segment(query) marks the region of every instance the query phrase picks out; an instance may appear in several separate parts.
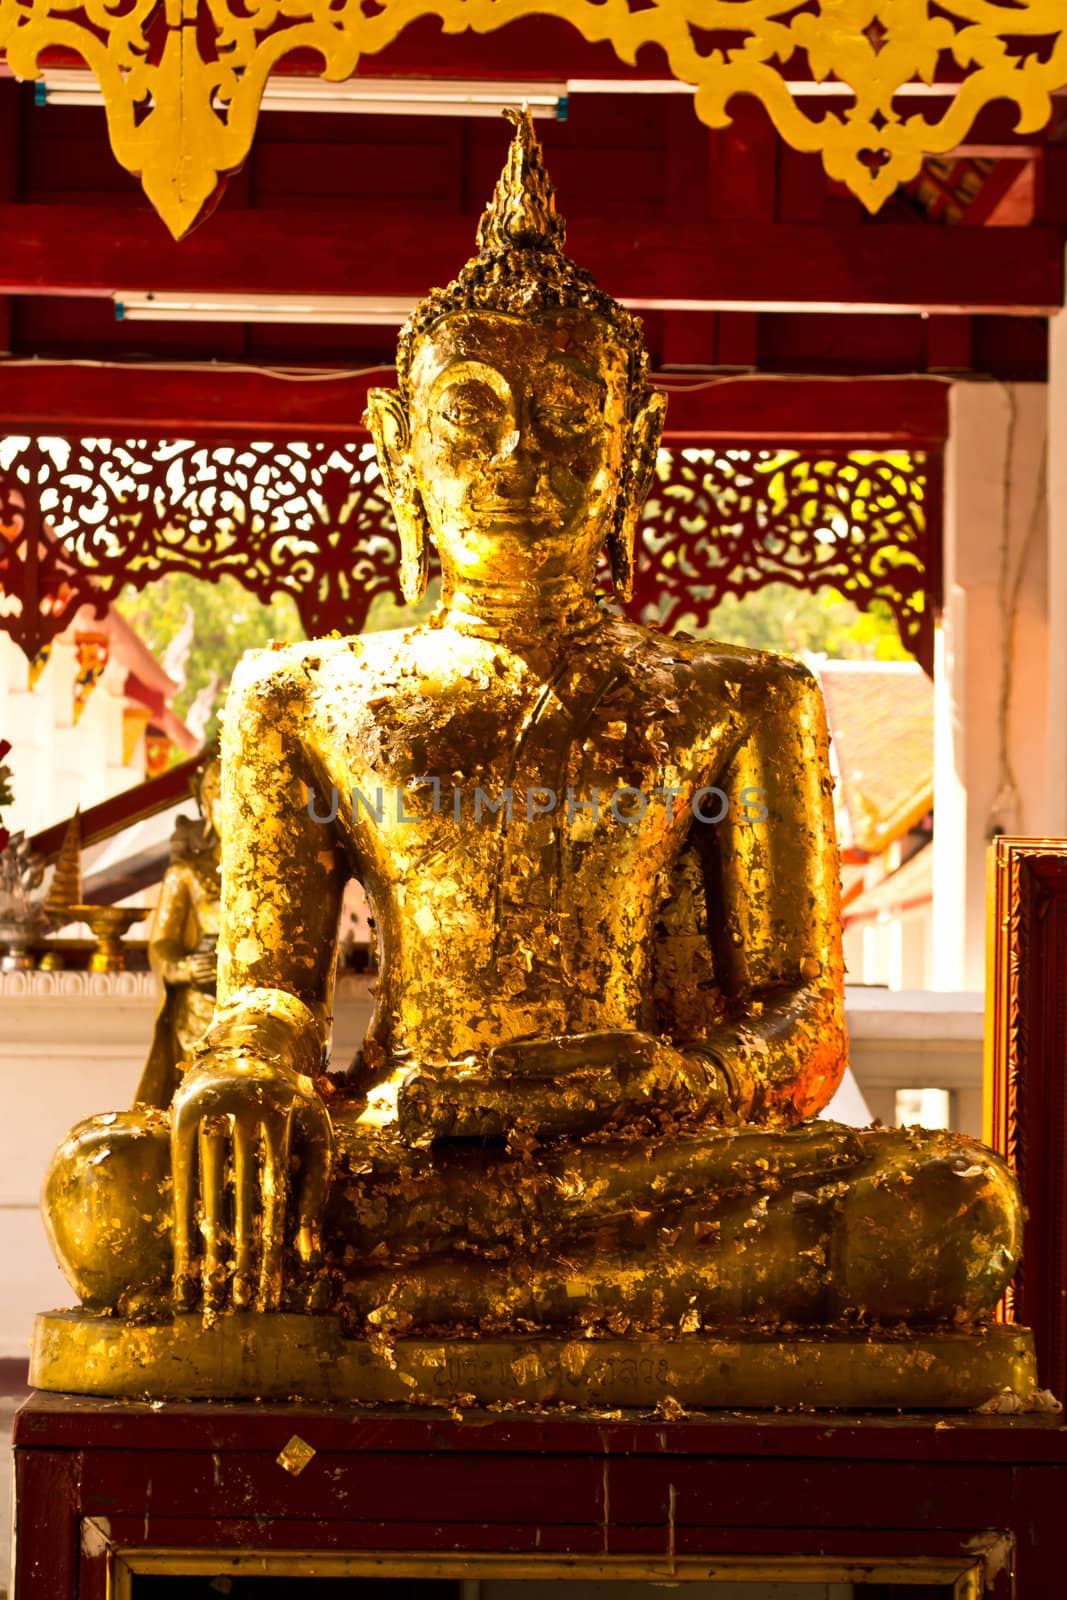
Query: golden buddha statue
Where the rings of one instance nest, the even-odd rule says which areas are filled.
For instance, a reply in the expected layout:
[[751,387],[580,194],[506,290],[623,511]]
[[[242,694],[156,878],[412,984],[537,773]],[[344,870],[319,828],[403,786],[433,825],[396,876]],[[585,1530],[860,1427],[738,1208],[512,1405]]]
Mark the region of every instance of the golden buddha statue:
[[[471,260],[449,288],[429,294],[400,334],[397,390],[372,392],[367,417],[401,536],[405,595],[423,593],[430,539],[441,557],[442,605],[429,622],[400,632],[310,642],[245,656],[230,689],[223,736],[222,894],[217,1011],[167,1115],[137,1111],[81,1124],[58,1152],[45,1204],[57,1255],[87,1311],[40,1319],[35,1382],[116,1392],[421,1395],[404,1351],[507,1343],[506,1392],[634,1397],[634,1388],[519,1380],[522,1360],[565,1348],[572,1377],[598,1347],[667,1350],[655,1371],[699,1401],[723,1404],[722,1370],[735,1403],[787,1401],[799,1368],[816,1403],[969,1403],[1003,1384],[1033,1387],[1027,1335],[985,1327],[1020,1258],[1021,1206],[1013,1176],[991,1150],[952,1134],[850,1128],[812,1119],[831,1100],[846,1063],[838,876],[824,712],[814,679],[800,664],[758,651],[664,635],[616,617],[595,598],[597,557],[606,544],[617,595],[630,596],[635,535],[660,440],[666,398],[650,387],[639,323],[562,253],[564,232],[530,120],[523,114]],[[376,1010],[354,1070],[327,1075],[337,923],[343,889],[355,875],[373,906],[381,955]],[[434,1391],[492,1395],[484,1364],[456,1379],[443,1356]],[[730,1340],[731,1366],[710,1360]]]

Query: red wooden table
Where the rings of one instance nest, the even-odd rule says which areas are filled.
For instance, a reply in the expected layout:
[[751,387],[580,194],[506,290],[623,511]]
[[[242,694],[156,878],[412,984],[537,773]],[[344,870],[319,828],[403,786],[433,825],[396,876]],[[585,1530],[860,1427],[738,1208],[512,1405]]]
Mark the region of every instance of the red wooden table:
[[194,1403],[146,1404],[34,1393],[16,1415],[17,1549],[13,1600],[134,1600],[151,1596],[159,1574],[195,1575],[230,1575],[235,1598],[253,1573],[302,1575],[300,1592],[312,1600],[315,1576],[426,1578],[492,1577],[769,1578],[903,1585],[940,1585],[924,1592],[1005,1600],[1054,1600],[1067,1594],[1067,1429],[1057,1417],[718,1414],[671,1421],[654,1417],[564,1416]]

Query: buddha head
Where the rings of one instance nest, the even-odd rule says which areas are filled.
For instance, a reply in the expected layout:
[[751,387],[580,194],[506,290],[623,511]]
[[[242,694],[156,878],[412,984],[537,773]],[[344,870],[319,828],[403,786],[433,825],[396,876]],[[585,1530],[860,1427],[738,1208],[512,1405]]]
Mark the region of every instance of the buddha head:
[[634,537],[655,464],[666,400],[648,384],[648,362],[639,322],[563,253],[565,232],[529,113],[509,112],[516,129],[503,173],[478,229],[478,252],[445,290],[433,290],[416,308],[398,337],[398,389],[370,391],[366,416],[401,535],[403,591],[412,602],[426,589],[429,539],[439,550],[447,590],[505,586],[533,595],[539,587],[574,580],[590,594],[599,551],[606,543],[617,596],[631,598]]
[[204,844],[212,844],[218,837],[221,814],[221,782],[222,770],[220,756],[213,749],[206,757],[192,780],[192,787],[200,815]]

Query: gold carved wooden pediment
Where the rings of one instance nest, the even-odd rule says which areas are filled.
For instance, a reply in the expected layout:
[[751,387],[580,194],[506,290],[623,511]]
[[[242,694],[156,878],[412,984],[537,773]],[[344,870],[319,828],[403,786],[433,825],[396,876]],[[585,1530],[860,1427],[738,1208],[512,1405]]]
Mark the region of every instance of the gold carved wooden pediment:
[[[106,104],[111,143],[118,161],[135,175],[175,237],[196,222],[224,175],[238,168],[249,153],[266,79],[283,57],[298,48],[320,54],[325,79],[342,81],[419,18],[438,18],[446,32],[489,32],[518,19],[541,15],[567,20],[590,42],[609,42],[623,63],[632,64],[641,45],[660,45],[676,78],[695,87],[695,112],[711,128],[728,124],[732,97],[749,94],[761,102],[784,140],[796,149],[820,154],[828,174],[844,182],[873,211],[918,171],[925,155],[947,152],[963,141],[983,105],[1003,99],[1018,107],[1018,132],[1037,132],[1050,118],[1050,93],[1067,83],[1067,11],[1062,0],[944,0],[818,0],[816,9],[798,10],[797,0],[163,0],[111,0],[0,0],[0,46],[17,76],[36,77],[42,51],[58,48],[81,55],[98,81]],[[944,110],[902,108],[898,93],[906,83],[931,83],[946,63],[959,81]],[[835,104],[794,93],[794,80],[808,76],[836,87]]]

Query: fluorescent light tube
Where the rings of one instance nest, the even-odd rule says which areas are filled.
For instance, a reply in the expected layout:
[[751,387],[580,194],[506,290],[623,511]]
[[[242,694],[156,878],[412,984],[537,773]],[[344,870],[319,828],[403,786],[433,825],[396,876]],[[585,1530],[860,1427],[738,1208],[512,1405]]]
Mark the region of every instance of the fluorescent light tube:
[[118,290],[113,296],[116,319],[126,321],[219,322],[398,326],[404,322],[415,304],[414,297],[323,296],[304,294],[235,294],[207,292],[199,294]]
[[[506,108],[526,103],[534,117],[565,120],[567,113],[567,84],[538,81],[494,82],[433,79],[357,78],[333,84],[320,78],[278,74],[268,80],[261,102],[261,110],[337,113],[432,115],[479,117],[497,116]],[[86,69],[46,68],[34,86],[37,104],[103,106],[103,96],[95,77]]]

